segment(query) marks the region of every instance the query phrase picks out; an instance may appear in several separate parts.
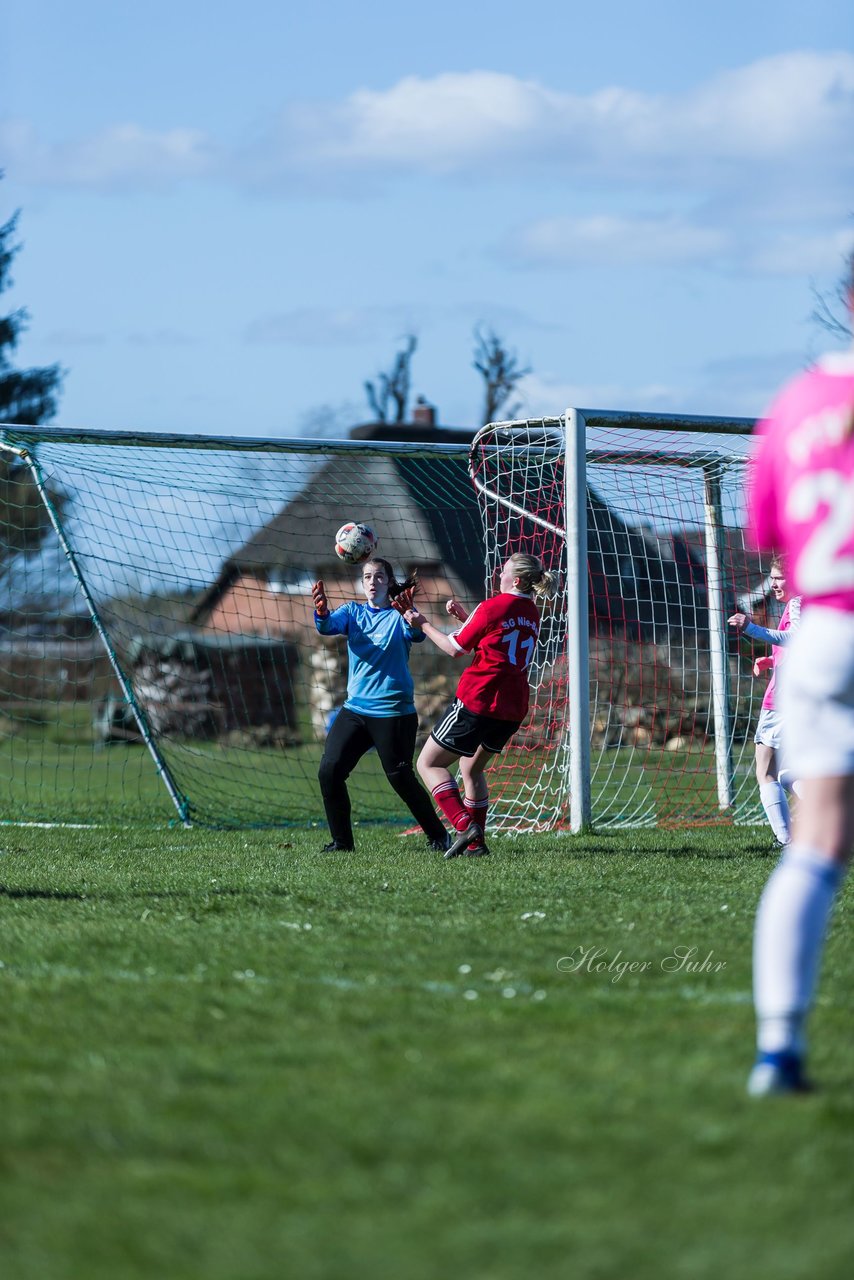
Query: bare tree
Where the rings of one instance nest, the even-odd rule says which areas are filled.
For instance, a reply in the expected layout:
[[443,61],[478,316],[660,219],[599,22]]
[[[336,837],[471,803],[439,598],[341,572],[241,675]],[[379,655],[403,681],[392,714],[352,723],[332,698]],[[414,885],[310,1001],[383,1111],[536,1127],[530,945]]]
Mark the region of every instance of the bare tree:
[[364,385],[369,405],[374,415],[375,421],[385,423],[402,423],[406,421],[411,379],[411,360],[417,346],[417,338],[411,334],[406,337],[404,347],[396,356],[390,372],[378,374],[376,382],[366,381]]
[[833,293],[830,297],[813,287],[813,296],[815,304],[811,317],[813,321],[836,338],[848,339],[851,335],[851,298],[854,293],[854,250],[847,258],[845,270],[839,280]]
[[[498,419],[499,414],[515,391],[520,381],[531,372],[531,368],[520,366],[516,353],[509,351],[494,330],[484,330],[477,326],[474,331],[475,343],[473,366],[483,377],[485,385],[485,394],[482,421],[484,425]],[[506,410],[505,417],[514,418],[519,412],[522,404],[516,403]]]

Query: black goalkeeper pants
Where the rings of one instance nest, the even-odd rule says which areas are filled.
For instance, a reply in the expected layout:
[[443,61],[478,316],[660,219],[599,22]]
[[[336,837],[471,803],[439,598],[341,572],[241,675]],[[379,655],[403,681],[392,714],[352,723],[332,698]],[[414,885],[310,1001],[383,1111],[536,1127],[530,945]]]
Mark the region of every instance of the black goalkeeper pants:
[[433,806],[430,798],[414,771],[412,762],[415,746],[418,721],[416,712],[400,716],[370,717],[343,708],[336,717],[329,731],[319,769],[319,781],[327,820],[333,840],[345,848],[354,848],[350,799],[346,784],[348,778],[359,761],[373,746],[376,750],[388,781],[431,840],[444,842],[446,831]]

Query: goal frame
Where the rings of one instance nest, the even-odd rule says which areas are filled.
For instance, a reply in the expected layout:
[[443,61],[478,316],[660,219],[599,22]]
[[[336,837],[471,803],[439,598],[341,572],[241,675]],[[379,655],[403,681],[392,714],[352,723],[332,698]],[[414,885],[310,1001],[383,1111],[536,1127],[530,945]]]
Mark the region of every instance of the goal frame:
[[[564,431],[564,495],[565,529],[549,524],[550,529],[565,540],[567,575],[567,681],[569,693],[568,759],[565,771],[568,781],[571,834],[578,834],[593,827],[591,778],[590,691],[587,518],[587,461],[607,461],[615,455],[587,447],[587,428],[602,428],[695,434],[749,436],[755,427],[753,418],[641,413],[569,408],[561,418],[528,419],[486,424],[475,436],[470,454],[472,479],[477,487],[473,458],[483,438],[499,429],[512,433],[529,429],[534,424],[545,431]],[[734,772],[731,742],[730,682],[728,665],[723,570],[723,522],[721,477],[728,458],[644,451],[637,460],[664,466],[702,468],[704,493],[704,536],[709,616],[713,721],[718,807],[722,814],[731,809],[734,801]],[[514,503],[505,504],[517,514],[542,525],[546,522]],[[494,501],[503,501],[498,494],[486,492]],[[621,451],[618,459],[625,464],[628,455]]]

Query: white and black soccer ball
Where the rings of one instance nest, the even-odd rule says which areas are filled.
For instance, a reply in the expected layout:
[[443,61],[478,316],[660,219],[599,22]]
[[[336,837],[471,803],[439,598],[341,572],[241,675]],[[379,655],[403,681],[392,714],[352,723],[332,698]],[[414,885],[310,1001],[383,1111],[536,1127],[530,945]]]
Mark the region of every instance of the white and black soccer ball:
[[377,534],[365,523],[349,521],[340,527],[335,536],[335,553],[343,562],[353,565],[364,563],[375,552],[378,542]]

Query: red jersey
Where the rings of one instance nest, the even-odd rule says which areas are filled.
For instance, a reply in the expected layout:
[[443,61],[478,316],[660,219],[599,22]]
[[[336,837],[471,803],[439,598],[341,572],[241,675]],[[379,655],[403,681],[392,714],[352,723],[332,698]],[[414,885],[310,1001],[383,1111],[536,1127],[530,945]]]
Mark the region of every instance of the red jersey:
[[527,713],[529,701],[528,669],[536,646],[540,623],[539,610],[529,597],[502,592],[478,605],[460,629],[451,635],[452,642],[463,652],[475,651],[474,659],[458,681],[457,696],[467,709],[477,714],[508,721],[522,721]]

